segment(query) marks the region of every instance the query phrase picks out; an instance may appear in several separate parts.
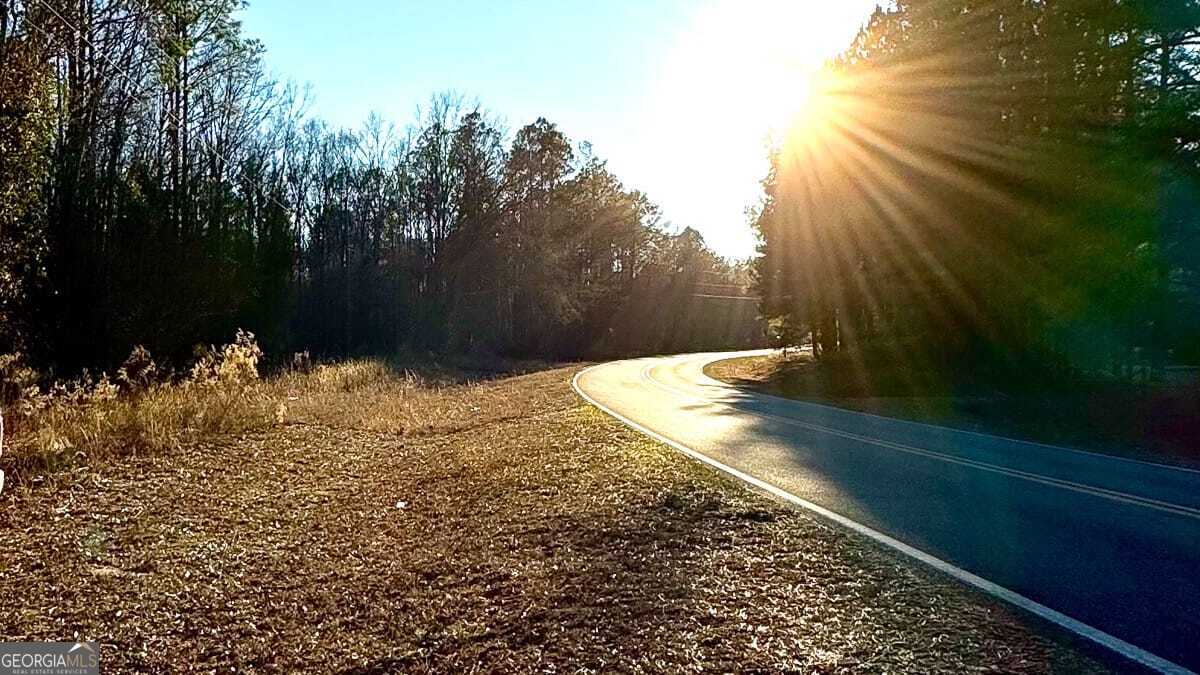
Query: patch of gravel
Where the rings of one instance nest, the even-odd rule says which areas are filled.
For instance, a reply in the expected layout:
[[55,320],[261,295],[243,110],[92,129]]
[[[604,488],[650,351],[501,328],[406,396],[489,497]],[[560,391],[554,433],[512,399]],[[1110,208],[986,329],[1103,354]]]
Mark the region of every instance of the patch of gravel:
[[[212,439],[168,454],[131,458],[66,477],[58,485],[6,491],[0,500],[0,635],[6,640],[101,640],[104,672],[130,671],[525,671],[1082,672],[1103,668],[1019,615],[859,538],[745,488],[581,404],[569,389],[570,370],[560,369],[462,389],[481,406],[471,419],[433,420],[421,434],[339,425],[333,412],[262,434]],[[505,396],[480,395],[480,387],[503,386]]]

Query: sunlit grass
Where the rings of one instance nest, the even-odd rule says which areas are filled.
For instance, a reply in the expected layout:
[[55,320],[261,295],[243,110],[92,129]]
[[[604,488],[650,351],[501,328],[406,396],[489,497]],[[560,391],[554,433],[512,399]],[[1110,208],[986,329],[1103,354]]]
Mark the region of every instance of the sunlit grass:
[[[235,342],[202,355],[185,376],[176,379],[155,375],[155,365],[144,350],[137,350],[116,378],[83,379],[54,385],[46,391],[27,385],[5,408],[8,435],[6,451],[0,460],[11,482],[41,481],[75,466],[96,465],[124,455],[172,451],[184,443],[224,435],[260,431],[288,424],[336,425],[399,435],[422,435],[467,429],[483,423],[517,417],[550,397],[552,382],[531,384],[520,376],[492,379],[414,357],[404,362],[373,358],[309,366],[304,362],[263,379],[257,370],[261,352],[249,333],[241,333]],[[5,372],[11,377],[33,377],[27,369],[11,367]],[[517,373],[541,366],[521,363]]]
[[261,353],[251,334],[239,332],[235,342],[200,356],[186,376],[176,381],[154,379],[155,365],[144,350],[137,349],[114,381],[105,375],[96,380],[86,377],[70,382],[58,382],[45,391],[29,385],[4,408],[8,424],[5,455],[0,458],[11,481],[41,479],[72,466],[97,463],[123,455],[171,450],[190,439],[209,434],[235,433],[269,426],[283,420],[279,404],[259,380],[258,363]]
[[371,431],[410,435],[469,428],[483,422],[519,416],[530,406],[539,404],[550,393],[545,386],[530,386],[520,376],[497,379],[464,376],[462,372],[428,363],[416,368],[377,359],[366,359],[319,366],[309,372],[290,372],[269,380],[264,385],[276,399],[285,402],[288,422],[333,425],[338,424]]

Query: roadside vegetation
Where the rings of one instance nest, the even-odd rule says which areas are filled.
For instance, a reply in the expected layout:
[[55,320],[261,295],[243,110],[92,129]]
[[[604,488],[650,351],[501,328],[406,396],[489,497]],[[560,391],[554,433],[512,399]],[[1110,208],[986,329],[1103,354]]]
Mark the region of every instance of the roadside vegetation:
[[137,346],[114,376],[85,374],[76,380],[39,385],[40,376],[15,354],[0,361],[0,400],[7,425],[6,451],[0,460],[10,482],[42,481],[65,469],[88,464],[99,464],[126,454],[141,454],[176,449],[186,441],[210,434],[231,433],[263,428],[282,421],[285,405],[270,395],[259,379],[258,364],[262,354],[252,334],[240,330],[233,342],[222,347],[202,349],[191,367],[182,374],[161,372],[149,352]]
[[[50,420],[20,422],[17,438],[47,436],[57,420],[108,417],[107,436],[72,438],[74,463],[43,464],[29,459],[39,446],[18,440],[15,480],[0,497],[0,594],[21,600],[0,607],[0,634],[11,640],[93,638],[103,643],[105,669],[196,672],[233,670],[351,672],[493,670],[710,670],[1078,672],[1105,668],[1029,620],[871,544],[733,482],[583,405],[568,385],[576,369],[527,363],[468,370],[469,364],[416,367],[374,360],[296,367],[266,378],[249,378],[255,350],[244,338],[206,362],[209,373],[240,372],[211,389],[188,376],[139,394],[117,391],[115,398],[67,403]],[[184,402],[187,412],[167,417],[153,443],[122,449],[121,435],[170,401]],[[241,417],[221,417],[231,396],[247,404]]]
[[[1030,421],[1040,434],[1097,424],[1100,434],[1121,442],[1180,450],[1197,447],[1200,328],[1200,129],[1195,123],[1200,106],[1200,3],[1190,0],[1163,2],[934,2],[897,2],[876,9],[852,44],[825,71],[817,99],[774,153],[753,224],[762,240],[756,266],[761,312],[781,345],[810,344],[821,367],[791,362],[781,386],[848,401],[868,397],[915,396],[931,404],[946,396],[956,415],[980,396],[986,401],[972,415]],[[1180,378],[1191,380],[1190,394],[1169,386]]]
[[161,368],[146,349],[137,346],[115,375],[86,373],[73,381],[38,384],[44,378],[13,355],[0,362],[0,386],[6,430],[6,450],[0,461],[10,483],[54,481],[60,473],[100,466],[124,456],[168,452],[208,436],[268,430],[290,424],[335,422],[357,428],[411,435],[430,431],[454,429],[474,418],[480,407],[512,393],[505,387],[482,388],[472,383],[545,366],[540,362],[456,357],[419,361],[416,356],[316,364],[303,352],[265,378],[259,374],[262,352],[252,332],[238,331],[232,343],[200,348],[194,363],[180,372]]

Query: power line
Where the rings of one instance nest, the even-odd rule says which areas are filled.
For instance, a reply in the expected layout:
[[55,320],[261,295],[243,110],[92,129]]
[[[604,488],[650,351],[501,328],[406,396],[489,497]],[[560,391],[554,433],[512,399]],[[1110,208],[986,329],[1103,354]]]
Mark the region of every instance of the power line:
[[692,297],[715,299],[723,299],[747,301],[759,301],[761,298],[750,296],[718,295],[694,293]]

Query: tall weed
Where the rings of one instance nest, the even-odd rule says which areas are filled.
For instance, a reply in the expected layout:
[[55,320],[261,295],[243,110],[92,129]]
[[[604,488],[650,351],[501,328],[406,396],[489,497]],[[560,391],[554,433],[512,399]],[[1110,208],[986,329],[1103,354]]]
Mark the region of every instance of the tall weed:
[[[9,426],[8,453],[1,459],[12,481],[28,480],[63,469],[128,454],[173,449],[187,439],[210,433],[232,433],[265,427],[281,421],[281,413],[259,381],[258,364],[263,354],[251,333],[239,330],[233,342],[224,346],[204,348],[184,379],[174,382],[162,374],[147,350],[137,346],[117,373],[115,380],[103,374],[97,379],[88,374],[69,382],[58,382],[44,390],[27,385],[10,398],[5,411]],[[18,386],[16,381],[4,383],[5,393],[12,393]]]

